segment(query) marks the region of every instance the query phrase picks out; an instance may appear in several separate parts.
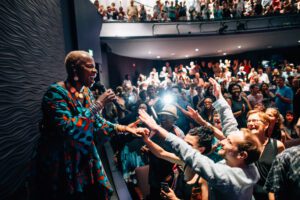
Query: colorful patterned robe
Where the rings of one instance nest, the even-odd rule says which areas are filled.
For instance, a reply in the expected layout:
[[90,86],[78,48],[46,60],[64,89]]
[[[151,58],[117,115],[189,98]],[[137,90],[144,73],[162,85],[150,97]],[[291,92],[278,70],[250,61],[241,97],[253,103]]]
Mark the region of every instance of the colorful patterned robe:
[[109,122],[98,115],[93,116],[89,109],[91,104],[94,100],[93,96],[89,89],[85,87],[83,104],[77,99],[75,93],[71,93],[69,88],[66,89],[57,84],[52,84],[49,88],[44,96],[42,104],[43,116],[41,136],[38,153],[38,167],[43,180],[43,184],[49,189],[53,196],[59,195],[63,193],[72,194],[76,192],[83,192],[85,188],[92,184],[97,184],[106,190],[101,192],[111,194],[113,190],[109,182],[104,170],[95,145],[95,141],[97,144],[106,142],[111,137],[116,125]]

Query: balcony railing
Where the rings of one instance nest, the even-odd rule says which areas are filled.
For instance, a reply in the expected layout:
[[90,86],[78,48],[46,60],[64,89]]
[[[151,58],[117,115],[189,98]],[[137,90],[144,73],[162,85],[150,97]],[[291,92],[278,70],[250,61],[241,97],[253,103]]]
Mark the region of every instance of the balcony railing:
[[300,14],[295,14],[291,15],[285,15],[273,16],[257,17],[234,19],[222,20],[183,22],[157,22],[135,23],[125,23],[121,22],[107,23],[103,23],[102,31],[100,36],[103,38],[130,37],[161,37],[184,36],[203,35],[226,34],[230,34],[248,32],[270,31],[274,30],[287,29],[300,28]]

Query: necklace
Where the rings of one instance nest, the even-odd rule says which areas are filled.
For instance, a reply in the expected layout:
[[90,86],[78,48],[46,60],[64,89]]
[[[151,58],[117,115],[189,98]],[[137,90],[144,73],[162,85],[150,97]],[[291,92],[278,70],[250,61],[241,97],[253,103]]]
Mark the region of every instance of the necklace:
[[85,91],[85,87],[82,87],[80,91],[78,92],[75,87],[71,86],[70,83],[66,82],[65,83],[65,84],[67,88],[76,99],[83,100],[85,95],[84,94],[86,90]]

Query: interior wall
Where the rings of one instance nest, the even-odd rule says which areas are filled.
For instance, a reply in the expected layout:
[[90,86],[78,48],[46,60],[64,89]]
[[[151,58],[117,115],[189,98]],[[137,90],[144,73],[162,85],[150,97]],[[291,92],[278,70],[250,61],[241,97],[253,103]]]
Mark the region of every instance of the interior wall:
[[[72,49],[72,39],[69,38],[69,44],[65,45],[62,16],[60,0],[53,0],[49,1],[41,0],[30,1],[16,0],[2,0],[0,3],[0,22],[1,26],[0,39],[0,112],[0,199],[5,199],[23,185],[26,178],[29,174],[29,162],[34,156],[34,152],[39,134],[38,128],[38,124],[41,118],[41,101],[44,93],[49,85],[55,81],[64,80],[66,76],[64,66],[65,46]],[[27,199],[24,195],[22,198]]]
[[77,37],[77,49],[88,51],[92,51],[98,72],[99,72],[95,81],[99,81],[108,87],[109,78],[106,65],[103,65],[103,60],[105,59],[102,55],[100,43],[100,34],[102,27],[102,19],[96,9],[94,5],[90,1],[84,0],[74,0],[74,10],[76,29],[74,33]]
[[107,50],[106,52],[105,47],[101,46],[102,63],[99,67],[99,71],[100,77],[99,75],[100,80],[99,80],[101,84],[102,84],[107,88],[109,88],[110,82],[110,78],[108,65]]
[[108,69],[110,80],[110,87],[114,89],[115,88],[120,85],[121,85],[125,75],[129,74],[134,85],[135,83],[136,85],[137,78],[140,73],[148,75],[153,67],[156,67],[163,64],[162,61],[157,61],[157,62],[152,60],[140,59],[125,57],[121,56],[111,53],[107,53],[107,61]]

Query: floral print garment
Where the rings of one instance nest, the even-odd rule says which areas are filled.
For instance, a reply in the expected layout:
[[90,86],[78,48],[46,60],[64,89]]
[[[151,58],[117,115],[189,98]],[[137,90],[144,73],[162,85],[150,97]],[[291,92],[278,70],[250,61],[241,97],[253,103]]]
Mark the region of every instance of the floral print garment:
[[104,170],[96,148],[95,141],[97,144],[102,143],[108,140],[114,131],[115,125],[105,120],[98,115],[93,116],[89,109],[94,99],[89,89],[85,88],[83,94],[84,98],[80,102],[75,92],[74,88],[68,88],[66,89],[58,84],[52,84],[44,96],[42,105],[43,113],[43,127],[41,137],[39,153],[42,166],[42,171],[46,178],[51,179],[45,182],[50,183],[51,190],[55,193],[60,190],[70,194],[77,192],[83,192],[85,187],[94,184],[99,184],[108,191],[98,191],[103,192],[111,193],[112,189]]

